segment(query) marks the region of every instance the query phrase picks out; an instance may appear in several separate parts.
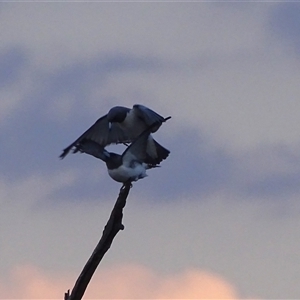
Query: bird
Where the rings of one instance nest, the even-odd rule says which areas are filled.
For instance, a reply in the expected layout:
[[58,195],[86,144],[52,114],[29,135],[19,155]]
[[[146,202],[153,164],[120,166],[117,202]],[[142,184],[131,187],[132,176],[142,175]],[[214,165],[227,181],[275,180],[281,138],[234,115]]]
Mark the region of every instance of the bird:
[[76,140],[74,142],[64,149],[60,157],[62,160],[73,148],[73,153],[77,153],[80,148],[83,149],[80,144],[87,141],[95,141],[98,145],[104,147],[111,144],[125,143],[126,145],[132,142],[144,131],[151,126],[151,132],[148,136],[147,149],[146,151],[148,155],[146,161],[152,164],[158,164],[163,160],[167,158],[170,152],[156,141],[153,138],[151,134],[157,131],[162,124],[164,122],[171,118],[170,116],[166,118],[163,117],[146,106],[139,104],[135,104],[131,109],[123,106],[116,106],[110,109],[108,113],[100,118]]
[[104,147],[95,142],[91,140],[85,140],[81,143],[79,145],[78,151],[86,153],[100,159],[106,163],[107,170],[110,177],[115,181],[120,182],[124,185],[143,178],[147,176],[146,171],[148,169],[159,167],[159,165],[155,164],[150,164],[145,162],[147,158],[147,148],[148,138],[150,133],[150,129],[147,129],[139,135],[125,150],[122,155],[115,153],[107,151]]

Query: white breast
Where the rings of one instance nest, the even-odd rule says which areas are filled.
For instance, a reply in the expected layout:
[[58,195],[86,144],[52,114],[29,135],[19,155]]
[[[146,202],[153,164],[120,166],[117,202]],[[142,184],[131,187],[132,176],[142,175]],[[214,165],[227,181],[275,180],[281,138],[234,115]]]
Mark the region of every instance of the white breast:
[[108,169],[108,173],[112,179],[119,182],[123,182],[123,183],[129,180],[134,181],[136,181],[143,178],[147,176],[145,166],[138,163],[137,162],[133,168],[132,168],[122,165],[118,168],[112,170]]
[[133,110],[130,110],[125,119],[120,125],[123,130],[133,138],[137,137],[140,134],[146,129],[146,127],[143,121],[136,117],[136,115]]

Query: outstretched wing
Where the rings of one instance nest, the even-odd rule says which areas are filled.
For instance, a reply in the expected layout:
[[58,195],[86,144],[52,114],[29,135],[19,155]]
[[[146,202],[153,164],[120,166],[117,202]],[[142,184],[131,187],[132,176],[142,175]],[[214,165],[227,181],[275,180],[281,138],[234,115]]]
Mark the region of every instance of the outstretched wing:
[[105,162],[106,162],[108,157],[109,157],[109,153],[105,150],[104,146],[102,146],[95,142],[91,140],[88,140],[84,139],[76,146],[77,151],[81,151],[79,152],[84,153],[91,155],[104,161]]
[[74,153],[79,151],[78,147],[82,141],[86,140],[90,140],[97,143],[102,146],[105,146],[114,143],[121,143],[130,142],[128,135],[121,129],[118,123],[109,123],[107,119],[107,114],[99,119],[87,130],[77,139],[71,144],[63,150],[63,152],[60,156],[60,158],[64,158],[69,152],[73,147]]
[[154,123],[157,125],[152,127],[151,132],[154,132],[158,130],[161,125],[165,120],[165,118],[145,106],[138,104],[137,104],[133,106],[133,111],[136,116],[140,119],[144,121],[147,127],[149,127],[153,125]]
[[137,161],[144,162],[147,158],[148,157],[147,152],[147,147],[148,139],[150,132],[149,128],[148,130],[143,131],[127,148],[122,154],[123,162],[129,164],[133,161]]

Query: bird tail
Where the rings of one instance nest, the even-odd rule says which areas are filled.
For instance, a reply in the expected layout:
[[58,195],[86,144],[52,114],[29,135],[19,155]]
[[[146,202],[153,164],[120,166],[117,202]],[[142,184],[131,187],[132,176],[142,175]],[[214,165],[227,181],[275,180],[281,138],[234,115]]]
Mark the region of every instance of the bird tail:
[[[145,163],[148,163],[150,165],[158,165],[161,161],[165,159],[169,156],[170,152],[169,150],[165,148],[156,141],[153,138],[151,134],[148,134],[148,139],[146,153],[147,157],[146,158]],[[157,122],[155,123],[154,123],[144,131],[144,133],[148,132],[148,133],[152,132],[153,127],[157,126]],[[164,118],[163,122],[165,122],[171,118],[171,116],[168,116],[170,117]]]
[[169,150],[165,148],[156,141],[154,139],[155,148],[156,146],[157,160],[157,164],[161,162],[161,161],[165,159],[169,156],[170,152]]
[[170,151],[165,148],[152,138],[151,134],[148,139],[147,148],[147,157],[145,161],[147,163],[151,165],[158,165],[160,162],[168,157],[170,153]]

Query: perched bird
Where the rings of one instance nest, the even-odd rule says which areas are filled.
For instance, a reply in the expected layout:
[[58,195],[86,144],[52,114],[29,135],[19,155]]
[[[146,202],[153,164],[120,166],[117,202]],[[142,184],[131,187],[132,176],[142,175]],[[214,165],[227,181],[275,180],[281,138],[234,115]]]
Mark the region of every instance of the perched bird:
[[[76,140],[66,148],[65,148],[59,158],[64,158],[72,148],[74,153],[78,152],[81,147],[81,143],[88,141],[92,141],[103,147],[113,143],[128,143],[132,142],[143,132],[148,128],[151,127],[151,133],[156,132],[162,124],[171,117],[164,118],[152,110],[142,105],[135,104],[132,109],[126,107],[118,106],[111,108],[107,114],[100,118]],[[147,149],[146,151],[148,155],[146,161],[152,164],[158,164],[168,156],[170,152],[152,138],[151,134],[148,135]]]
[[126,183],[139,180],[147,176],[146,171],[148,169],[156,167],[160,167],[157,165],[149,164],[145,162],[147,158],[147,154],[146,152],[149,134],[151,130],[147,129],[136,138],[126,149],[121,155],[115,153],[109,152],[102,146],[95,142],[91,140],[84,140],[79,146],[78,151],[80,151],[91,155],[104,161],[106,164],[108,172],[111,178],[118,182]]

